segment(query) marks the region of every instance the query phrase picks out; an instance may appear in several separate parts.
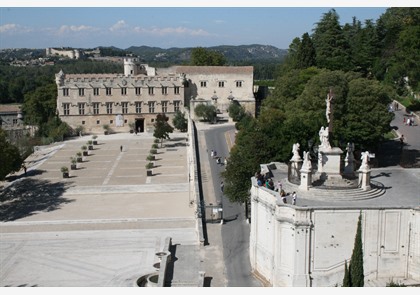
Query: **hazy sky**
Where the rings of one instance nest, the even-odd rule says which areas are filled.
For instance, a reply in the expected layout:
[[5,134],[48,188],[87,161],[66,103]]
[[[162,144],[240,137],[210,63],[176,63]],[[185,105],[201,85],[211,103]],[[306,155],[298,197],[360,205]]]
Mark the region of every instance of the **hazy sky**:
[[[386,11],[386,7],[341,7],[324,5],[324,7],[170,7],[166,6],[152,7],[48,7],[48,2],[42,3],[35,7],[13,7],[3,4],[0,10],[0,48],[28,48],[65,47],[93,48],[99,46],[115,46],[123,49],[133,46],[152,46],[164,48],[177,47],[193,47],[202,46],[262,44],[287,49],[294,37],[300,37],[306,32],[310,33],[322,16],[332,8],[336,9],[342,24],[351,22],[353,16],[363,22],[368,19],[375,21]],[[117,2],[121,6],[135,6],[131,2]],[[174,0],[170,3],[182,3],[183,1]],[[107,5],[107,1],[102,1],[103,5]],[[81,4],[75,3],[80,6],[87,6]]]

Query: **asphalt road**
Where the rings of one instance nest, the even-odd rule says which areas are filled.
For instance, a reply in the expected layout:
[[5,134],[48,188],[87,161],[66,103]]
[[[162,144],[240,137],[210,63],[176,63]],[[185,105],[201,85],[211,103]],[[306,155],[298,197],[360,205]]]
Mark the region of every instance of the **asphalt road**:
[[216,195],[217,201],[221,201],[223,205],[223,213],[224,223],[222,226],[222,232],[223,254],[227,277],[228,287],[262,287],[262,283],[252,275],[249,257],[249,243],[250,229],[249,225],[246,221],[244,204],[230,203],[227,197],[223,196],[220,188],[220,184],[222,180],[221,173],[224,169],[224,164],[216,164],[216,160],[211,158],[210,153],[212,149],[217,151],[217,156],[229,158],[229,150],[226,142],[225,133],[235,128],[231,126],[213,128],[205,131],[205,137],[207,149],[207,155],[209,159],[214,189]]

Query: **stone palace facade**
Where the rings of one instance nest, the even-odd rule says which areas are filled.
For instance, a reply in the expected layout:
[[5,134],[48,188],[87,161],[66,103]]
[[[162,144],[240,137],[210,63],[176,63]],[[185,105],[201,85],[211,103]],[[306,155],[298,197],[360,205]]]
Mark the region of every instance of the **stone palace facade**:
[[56,82],[58,90],[57,101],[57,111],[61,119],[73,128],[82,127],[88,133],[100,133],[104,131],[104,125],[108,125],[112,132],[127,132],[132,129],[138,132],[144,132],[152,129],[157,113],[163,113],[170,118],[169,124],[177,111],[184,112],[187,105],[191,104],[191,111],[195,106],[195,102],[214,104],[221,112],[226,114],[227,105],[234,100],[244,106],[251,114],[255,115],[255,100],[253,94],[253,67],[206,67],[176,66],[168,68],[154,68],[144,64],[140,64],[136,58],[124,58],[124,74],[68,74],[61,71],[56,74]]

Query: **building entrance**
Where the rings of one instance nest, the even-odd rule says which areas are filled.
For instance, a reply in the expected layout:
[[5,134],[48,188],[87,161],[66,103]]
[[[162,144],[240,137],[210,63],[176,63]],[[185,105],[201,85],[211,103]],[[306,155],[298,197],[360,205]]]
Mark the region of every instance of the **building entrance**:
[[135,121],[135,131],[140,133],[144,132],[144,118],[136,118]]
[[136,131],[139,132],[144,132],[144,118],[140,118],[136,119]]

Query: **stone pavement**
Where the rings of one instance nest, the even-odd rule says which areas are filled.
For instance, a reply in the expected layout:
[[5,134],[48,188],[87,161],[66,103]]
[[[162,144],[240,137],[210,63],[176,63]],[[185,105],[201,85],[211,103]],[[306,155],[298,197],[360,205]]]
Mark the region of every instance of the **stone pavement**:
[[[0,286],[134,286],[138,277],[155,272],[156,252],[162,251],[166,237],[172,237],[172,244],[177,245],[178,256],[188,257],[183,250],[191,252],[191,248],[198,250],[197,220],[195,216],[195,209],[190,203],[191,195],[189,191],[186,146],[186,134],[173,132],[171,141],[167,142],[165,147],[158,149],[156,164],[151,177],[146,175],[146,158],[153,142],[152,134],[135,134],[99,135],[98,143],[76,170],[70,170],[70,178],[63,179],[60,166],[70,166],[70,159],[91,137],[75,138],[36,152],[26,160],[28,169],[25,177],[22,171],[15,174],[0,193]],[[175,265],[174,281],[183,281],[177,275],[176,270],[189,262],[194,271],[200,271],[197,257],[195,261],[178,261]]]

